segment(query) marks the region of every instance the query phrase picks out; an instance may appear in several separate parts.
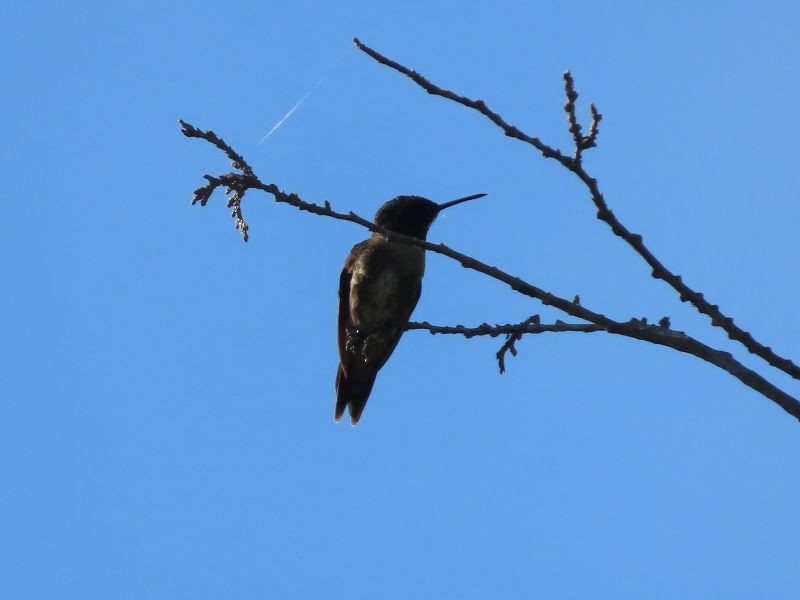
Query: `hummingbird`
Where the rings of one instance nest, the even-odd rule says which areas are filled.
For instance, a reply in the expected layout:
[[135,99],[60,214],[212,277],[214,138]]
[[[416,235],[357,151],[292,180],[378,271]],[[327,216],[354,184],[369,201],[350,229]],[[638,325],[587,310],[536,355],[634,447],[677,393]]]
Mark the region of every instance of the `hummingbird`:
[[[339,282],[338,333],[339,364],[335,381],[336,394],[335,419],[338,423],[347,407],[352,426],[358,422],[366,404],[378,372],[393,352],[420,297],[425,261],[424,249],[390,240],[380,233],[373,233],[371,237],[355,245],[351,250],[344,264]],[[425,240],[431,225],[442,210],[457,204],[482,197],[487,194],[475,194],[440,204],[419,196],[400,195],[381,205],[373,221],[384,229]]]

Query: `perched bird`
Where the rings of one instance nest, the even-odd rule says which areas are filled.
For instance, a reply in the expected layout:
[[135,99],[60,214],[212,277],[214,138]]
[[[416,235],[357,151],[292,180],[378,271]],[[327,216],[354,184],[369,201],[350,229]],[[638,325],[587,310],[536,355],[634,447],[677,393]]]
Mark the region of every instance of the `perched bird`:
[[[334,418],[339,422],[347,406],[353,426],[359,421],[379,370],[385,363],[395,348],[419,299],[424,268],[424,250],[419,247],[389,240],[379,233],[373,233],[371,237],[353,247],[345,262],[340,276],[338,322],[338,346],[340,363],[337,370],[335,384],[337,396]],[[375,215],[375,223],[389,230],[424,240],[432,223],[443,209],[470,200],[482,197],[487,194],[477,194],[439,204],[419,196],[398,196],[382,205]]]

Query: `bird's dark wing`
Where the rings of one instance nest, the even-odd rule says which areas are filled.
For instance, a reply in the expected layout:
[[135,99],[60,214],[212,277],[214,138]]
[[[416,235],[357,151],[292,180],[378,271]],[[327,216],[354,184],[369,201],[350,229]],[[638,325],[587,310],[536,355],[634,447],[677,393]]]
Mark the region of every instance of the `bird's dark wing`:
[[[368,251],[366,240],[354,246],[343,267],[340,276],[338,297],[339,296],[337,327],[337,339],[339,359],[335,380],[335,389],[337,393],[335,412],[335,421],[339,421],[354,393],[354,381],[347,380],[353,364],[353,356],[352,347],[348,351],[348,333],[352,328],[350,297],[353,267],[361,252]],[[371,384],[366,392],[367,397],[371,388]]]
[[340,275],[339,290],[338,319],[337,336],[338,348],[340,363],[340,369],[347,373],[349,362],[349,354],[346,350],[347,330],[350,317],[350,304],[349,306],[350,292],[351,272],[348,264],[345,264]]

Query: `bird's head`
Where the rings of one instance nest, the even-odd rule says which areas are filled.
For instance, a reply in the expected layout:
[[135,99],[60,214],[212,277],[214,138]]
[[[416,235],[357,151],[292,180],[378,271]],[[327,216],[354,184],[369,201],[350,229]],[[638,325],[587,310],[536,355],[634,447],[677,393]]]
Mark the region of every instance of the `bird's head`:
[[457,204],[482,197],[487,194],[476,194],[440,204],[419,196],[398,196],[382,205],[375,215],[375,223],[380,226],[392,231],[425,240],[429,229],[441,210]]

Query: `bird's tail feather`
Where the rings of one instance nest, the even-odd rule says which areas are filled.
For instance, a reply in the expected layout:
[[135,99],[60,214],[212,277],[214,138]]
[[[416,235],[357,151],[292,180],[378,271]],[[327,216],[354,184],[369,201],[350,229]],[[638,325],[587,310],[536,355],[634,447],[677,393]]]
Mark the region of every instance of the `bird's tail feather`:
[[341,418],[346,407],[348,408],[351,424],[356,425],[360,418],[368,399],[375,381],[375,376],[365,379],[360,379],[352,375],[349,378],[344,371],[343,367],[340,365],[337,371],[336,380],[336,388],[337,396],[335,412],[335,420],[338,422]]

